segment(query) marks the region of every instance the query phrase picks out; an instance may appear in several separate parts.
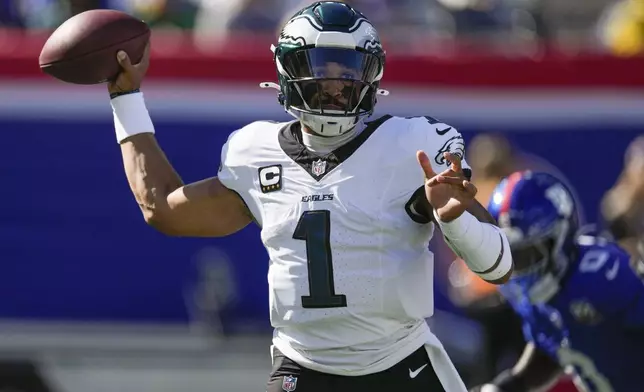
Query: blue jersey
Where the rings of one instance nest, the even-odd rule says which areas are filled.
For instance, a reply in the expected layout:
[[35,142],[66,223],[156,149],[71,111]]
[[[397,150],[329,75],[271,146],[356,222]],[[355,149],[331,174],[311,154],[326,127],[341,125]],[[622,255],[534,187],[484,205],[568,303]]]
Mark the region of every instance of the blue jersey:
[[644,355],[644,283],[633,268],[629,255],[616,245],[601,238],[585,236],[578,241],[576,261],[570,264],[571,269],[565,276],[557,293],[546,304],[535,305],[530,303],[525,295],[517,295],[510,284],[502,286],[500,290],[523,320],[523,328],[526,339],[551,356],[568,372],[574,375],[575,381],[582,391],[597,392],[627,392],[644,390],[642,367]]

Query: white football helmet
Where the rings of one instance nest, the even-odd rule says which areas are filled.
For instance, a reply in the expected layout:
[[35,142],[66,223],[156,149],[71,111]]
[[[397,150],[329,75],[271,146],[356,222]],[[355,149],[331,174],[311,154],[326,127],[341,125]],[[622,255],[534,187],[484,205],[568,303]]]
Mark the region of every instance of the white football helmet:
[[343,134],[351,130],[364,118],[372,115],[376,102],[376,95],[388,95],[387,91],[379,89],[379,84],[384,72],[385,55],[377,32],[365,16],[345,3],[333,1],[315,3],[299,11],[286,24],[280,34],[277,46],[272,46],[279,84],[268,82],[260,84],[265,88],[275,88],[280,91],[278,99],[287,112],[297,118],[311,131],[320,136],[330,137]]

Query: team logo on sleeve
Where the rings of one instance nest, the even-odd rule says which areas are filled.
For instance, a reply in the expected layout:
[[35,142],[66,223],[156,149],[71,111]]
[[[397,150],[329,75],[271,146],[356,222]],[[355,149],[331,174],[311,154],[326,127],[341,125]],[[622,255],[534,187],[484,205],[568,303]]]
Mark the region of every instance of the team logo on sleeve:
[[454,136],[448,139],[444,144],[438,151],[435,157],[435,162],[440,165],[447,165],[451,163],[447,162],[444,156],[443,157],[444,153],[449,152],[458,156],[463,160],[464,154],[464,141],[462,136],[458,135],[459,136]]
[[259,168],[258,171],[259,178],[260,188],[263,193],[267,193],[282,190],[282,165],[272,165]]
[[282,389],[287,392],[292,392],[296,390],[297,381],[297,377],[289,376],[284,376],[282,385]]

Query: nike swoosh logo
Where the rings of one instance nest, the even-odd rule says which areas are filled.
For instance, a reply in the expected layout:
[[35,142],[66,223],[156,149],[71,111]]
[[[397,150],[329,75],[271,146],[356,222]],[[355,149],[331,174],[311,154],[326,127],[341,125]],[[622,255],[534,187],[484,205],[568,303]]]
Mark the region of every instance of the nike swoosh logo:
[[438,135],[444,135],[452,129],[452,127],[449,127],[442,130],[438,130],[438,128],[436,131]]
[[614,280],[616,277],[618,273],[619,269],[619,261],[615,261],[615,262],[611,268],[610,270],[607,270],[605,275],[608,280]]
[[412,379],[416,377],[428,364],[426,364],[417,369],[418,370],[412,371],[413,370],[409,369],[409,377]]

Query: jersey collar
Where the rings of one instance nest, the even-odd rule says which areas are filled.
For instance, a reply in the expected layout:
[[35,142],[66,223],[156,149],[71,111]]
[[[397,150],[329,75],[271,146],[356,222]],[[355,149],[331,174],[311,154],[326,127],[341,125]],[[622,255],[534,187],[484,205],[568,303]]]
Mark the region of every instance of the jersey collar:
[[[301,126],[299,122],[293,122],[288,124],[280,130],[278,136],[279,144],[285,154],[304,169],[318,182],[327,174],[340,164],[349,158],[381,125],[392,117],[391,115],[385,115],[373,121],[365,123],[366,127],[360,134],[350,141],[327,154],[323,155],[319,155],[307,149],[301,142]],[[324,167],[324,171],[319,169],[322,164]]]

